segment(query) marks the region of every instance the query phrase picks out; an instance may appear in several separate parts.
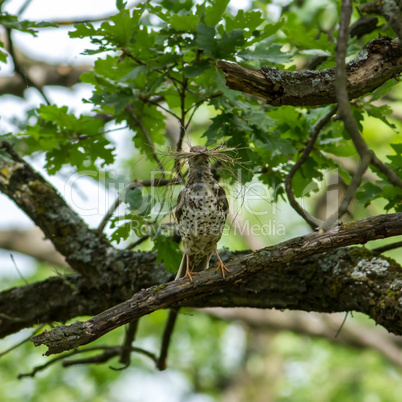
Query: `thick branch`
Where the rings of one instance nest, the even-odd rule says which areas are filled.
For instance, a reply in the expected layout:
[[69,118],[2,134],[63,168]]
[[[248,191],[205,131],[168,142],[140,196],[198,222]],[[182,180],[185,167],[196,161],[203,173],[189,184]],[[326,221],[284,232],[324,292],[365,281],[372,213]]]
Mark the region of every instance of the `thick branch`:
[[63,267],[67,266],[65,259],[61,254],[57,252],[52,244],[49,240],[44,240],[44,234],[37,228],[30,230],[21,230],[17,229],[11,230],[0,230],[0,248],[21,253],[34,258],[40,261],[50,264]]
[[133,253],[129,251],[124,251],[119,260],[114,261],[114,266],[125,266],[121,271],[111,271],[90,282],[87,277],[77,274],[51,277],[43,281],[10,289],[0,293],[0,338],[19,331],[24,328],[30,327],[41,323],[64,322],[75,317],[85,315],[95,315],[130,298],[138,290],[163,283],[173,278],[173,274],[167,273],[163,265],[156,264],[156,256],[152,253]]
[[[55,65],[50,65],[38,62],[38,64],[27,68],[28,74],[33,77],[40,87],[49,86],[61,86],[69,88],[80,82],[79,78],[82,73],[89,70],[87,66],[82,67]],[[20,97],[23,97],[27,86],[26,81],[18,75],[16,74],[12,76],[0,77],[0,95],[8,94]]]
[[[161,308],[167,308],[176,305],[191,305],[197,299],[207,295],[207,305],[214,303],[214,294],[220,295],[223,289],[237,293],[247,281],[254,277],[254,285],[243,302],[247,305],[251,304],[253,299],[252,294],[258,290],[258,299],[267,298],[267,304],[271,307],[321,311],[326,312],[355,310],[367,314],[391,332],[402,335],[402,307],[399,302],[402,295],[402,285],[400,269],[392,260],[374,257],[369,262],[360,256],[358,251],[352,256],[348,255],[348,251],[339,250],[336,254],[328,257],[325,267],[314,265],[311,256],[345,246],[364,243],[370,240],[398,235],[402,234],[402,212],[368,218],[355,222],[337,227],[323,234],[314,233],[287,241],[275,246],[265,248],[246,256],[238,258],[227,265],[231,272],[227,279],[218,278],[213,270],[201,273],[195,278],[193,284],[185,280],[178,280],[138,292],[131,299],[104,312],[85,322],[77,322],[69,326],[61,326],[32,338],[36,346],[44,344],[49,347],[47,355],[58,353],[89,343],[110,331]],[[268,292],[259,292],[263,283],[258,275],[263,275],[268,281]],[[305,267],[296,271],[292,268],[304,259]],[[349,258],[349,264],[345,261]]]
[[[336,102],[335,87],[335,68],[319,71],[309,70],[292,72],[264,66],[260,71],[240,66],[236,64],[223,61],[218,61],[217,66],[225,72],[227,86],[231,89],[264,98],[268,104],[276,106],[284,105],[303,106],[315,106],[331,104]],[[349,99],[354,99],[371,92],[392,78],[398,78],[402,71],[402,50],[399,46],[399,41],[384,37],[373,39],[367,44],[357,58],[347,64],[346,70],[347,74]]]
[[[63,255],[72,268],[88,276],[96,276],[102,272],[99,268],[103,268],[102,260],[114,251],[105,237],[88,228],[81,218],[71,209],[53,187],[27,163],[15,153],[8,143],[0,141],[0,190],[16,203],[42,230],[47,238],[51,240],[57,250]],[[98,268],[96,264],[101,264]]]

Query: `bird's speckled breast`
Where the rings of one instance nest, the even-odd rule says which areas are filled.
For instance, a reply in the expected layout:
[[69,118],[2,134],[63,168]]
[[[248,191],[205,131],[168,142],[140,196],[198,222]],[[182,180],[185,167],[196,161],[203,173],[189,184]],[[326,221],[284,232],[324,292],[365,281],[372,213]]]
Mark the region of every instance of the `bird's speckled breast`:
[[184,191],[183,204],[183,213],[180,220],[180,233],[182,237],[184,248],[184,252],[190,256],[191,264],[195,266],[202,260],[204,256],[213,252],[219,239],[221,238],[226,219],[227,213],[224,200],[219,198],[219,185],[211,176],[201,181],[188,182]]

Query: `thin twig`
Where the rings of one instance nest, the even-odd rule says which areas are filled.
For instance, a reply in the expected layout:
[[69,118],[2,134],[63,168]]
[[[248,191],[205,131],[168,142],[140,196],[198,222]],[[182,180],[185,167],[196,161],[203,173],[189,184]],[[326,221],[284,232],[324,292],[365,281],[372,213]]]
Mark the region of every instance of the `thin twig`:
[[[102,350],[101,354],[87,358],[63,361],[63,367],[67,367],[80,364],[96,364],[103,363],[120,354],[122,350],[122,346],[96,346],[80,349],[75,349],[71,352],[60,355],[52,359],[41,365],[34,367],[32,371],[28,373],[21,373],[18,375],[18,379],[26,377],[34,377],[39,372],[44,370],[59,361],[64,360],[72,356],[88,352]],[[148,357],[157,365],[157,359],[154,354],[144,349],[136,347],[131,347],[131,352],[135,352]]]
[[14,345],[0,353],[0,358],[12,351],[14,350],[23,344],[29,341],[32,336],[33,336],[44,327],[44,325],[40,325],[42,326],[39,326],[26,338]]
[[68,360],[63,362],[63,367],[67,367],[75,365],[88,364],[98,364],[105,363],[116,356],[120,355],[121,351],[121,346],[112,346],[104,349],[103,353],[93,356],[87,357],[80,359]]
[[32,1],[33,0],[25,0],[25,1],[22,5],[18,10],[17,12],[17,16],[20,17],[23,12],[25,11]]
[[158,107],[165,111],[167,113],[174,117],[175,119],[180,120],[180,117],[173,112],[161,105],[157,102],[152,100],[147,99],[149,100],[144,100],[144,103],[149,103]]
[[21,77],[21,79],[27,83],[27,86],[34,87],[41,94],[47,105],[50,105],[50,101],[45,94],[42,88],[32,81],[25,69],[25,73],[19,64],[18,60],[15,54],[15,51],[11,34],[12,30],[10,28],[6,28],[6,32],[8,43],[8,50],[14,64],[14,69],[17,74]]
[[346,322],[346,320],[349,314],[349,310],[345,315],[343,320],[336,334],[335,333],[335,338],[337,338],[341,331],[344,326],[344,325]]
[[83,353],[88,351],[99,350],[103,350],[109,347],[107,346],[98,346],[96,347],[90,347],[83,349],[76,349],[68,353],[61,355],[58,356],[48,361],[42,365],[36,366],[31,372],[27,373],[20,373],[17,378],[20,379],[26,377],[34,377],[36,373],[44,370],[48,367],[59,361],[67,358],[72,356],[76,354]]
[[[125,188],[122,193],[123,194],[128,190],[131,189],[145,187],[161,187],[170,185],[181,184],[177,179],[153,179],[151,180],[136,180],[131,183],[127,186]],[[124,200],[120,194],[113,203],[103,218],[97,230],[99,232],[103,231],[107,223],[117,209]]]
[[364,155],[345,193],[341,203],[337,211],[330,216],[325,221],[320,227],[325,230],[330,229],[348,210],[350,203],[354,197],[357,190],[361,182],[361,180],[369,165],[371,161],[373,153],[369,152]]
[[151,152],[154,159],[157,163],[161,172],[162,179],[163,178],[165,178],[164,168],[155,151],[155,148],[151,138],[147,130],[143,124],[141,120],[134,112],[131,106],[126,109],[131,116],[132,116],[136,123],[142,131],[145,136],[146,139],[150,148],[151,148]]
[[[104,349],[106,350],[102,354],[87,358],[73,360],[63,361],[63,367],[68,367],[73,365],[88,364],[94,364],[105,363],[112,358],[121,354],[122,346],[116,346],[112,347],[108,347]],[[135,352],[141,354],[150,358],[156,364],[157,359],[154,354],[144,349],[137,347],[131,347],[131,352]],[[114,369],[110,365],[109,368]]]
[[[126,329],[126,333],[124,343],[122,346],[120,359],[119,361],[122,365],[123,363],[123,368],[127,368],[130,364],[131,360],[131,346],[135,338],[138,327],[138,320],[136,320],[131,323],[130,323]],[[121,370],[122,368],[118,369]]]
[[186,127],[185,118],[186,114],[185,105],[185,95],[187,87],[188,79],[184,76],[181,91],[179,91],[181,106],[181,114],[179,122],[180,122],[180,133],[178,142],[176,147],[176,151],[178,152],[182,150],[182,145],[184,137],[186,133]]
[[107,223],[117,209],[123,201],[123,200],[120,194],[119,195],[110,207],[109,209],[103,218],[100,224],[97,229],[98,232],[103,232],[104,229]]
[[373,165],[378,168],[378,170],[386,176],[389,182],[395,186],[402,188],[402,181],[396,173],[382,162],[378,157],[374,154],[371,161],[372,165]]
[[402,241],[398,241],[400,242],[396,242],[383,246],[372,249],[372,251],[376,252],[376,253],[380,254],[384,252],[392,250],[398,248],[402,247]]
[[318,121],[314,128],[311,136],[301,156],[297,162],[293,165],[290,171],[285,180],[285,187],[287,195],[289,202],[293,208],[310,226],[314,230],[319,226],[316,222],[300,205],[296,200],[291,187],[292,180],[295,174],[298,170],[307,160],[312,150],[320,132],[323,128],[330,120],[332,116],[336,113],[337,107],[333,107],[320,121]]
[[152,236],[149,234],[147,234],[143,236],[130,244],[126,247],[127,250],[132,249],[136,247],[144,242]]
[[172,308],[169,313],[169,317],[164,330],[161,347],[160,355],[157,364],[157,368],[161,371],[167,369],[167,358],[170,341],[173,333],[175,323],[179,312],[179,308]]
[[13,255],[14,254],[10,253],[10,257],[18,274],[23,281],[24,281],[26,285],[29,285],[29,283],[26,279],[22,274],[17,265]]
[[192,108],[197,108],[201,105],[206,101],[210,99],[211,99],[222,96],[223,94],[224,93],[220,92],[219,93],[206,97],[203,98],[199,101],[190,106],[185,112],[186,115]]

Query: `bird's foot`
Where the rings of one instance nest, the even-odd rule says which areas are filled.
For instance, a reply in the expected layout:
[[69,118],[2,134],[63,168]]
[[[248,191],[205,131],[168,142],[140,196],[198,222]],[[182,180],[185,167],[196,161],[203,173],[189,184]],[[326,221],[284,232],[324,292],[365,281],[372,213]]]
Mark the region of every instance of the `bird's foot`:
[[226,267],[220,258],[219,255],[215,249],[215,253],[218,259],[218,265],[216,269],[217,272],[220,268],[221,270],[222,276],[225,280],[225,271],[229,273],[230,272]]
[[193,284],[192,274],[193,275],[198,275],[198,272],[194,272],[187,269],[185,274],[184,277],[184,278],[188,277]]

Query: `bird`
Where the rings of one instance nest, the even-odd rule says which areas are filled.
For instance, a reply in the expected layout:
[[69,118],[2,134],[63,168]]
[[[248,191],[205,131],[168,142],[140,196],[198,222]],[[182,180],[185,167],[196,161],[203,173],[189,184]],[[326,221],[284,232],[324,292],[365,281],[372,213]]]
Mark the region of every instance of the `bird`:
[[229,272],[222,261],[217,251],[217,243],[222,235],[229,207],[224,189],[215,179],[209,166],[209,158],[213,151],[208,151],[206,146],[198,145],[190,148],[190,152],[186,153],[189,166],[188,178],[184,188],[179,194],[175,211],[175,215],[179,225],[179,231],[184,245],[183,257],[176,278],[189,278],[193,282],[192,276],[208,268],[211,257],[214,251],[219,261],[216,270],[221,270],[222,275],[225,279],[225,272]]

